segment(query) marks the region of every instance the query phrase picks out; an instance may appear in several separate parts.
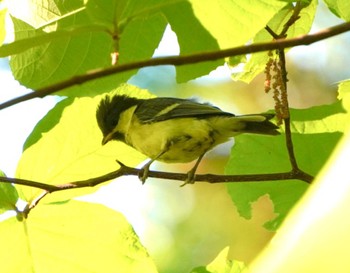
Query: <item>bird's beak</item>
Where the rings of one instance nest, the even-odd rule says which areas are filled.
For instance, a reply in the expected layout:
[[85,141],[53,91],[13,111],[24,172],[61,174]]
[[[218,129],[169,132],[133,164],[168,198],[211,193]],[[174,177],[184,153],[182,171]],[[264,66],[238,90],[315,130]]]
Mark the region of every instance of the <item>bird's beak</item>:
[[105,136],[104,136],[102,141],[102,145],[104,145],[110,141],[111,139],[112,141],[112,135],[114,134],[110,133],[108,134]]

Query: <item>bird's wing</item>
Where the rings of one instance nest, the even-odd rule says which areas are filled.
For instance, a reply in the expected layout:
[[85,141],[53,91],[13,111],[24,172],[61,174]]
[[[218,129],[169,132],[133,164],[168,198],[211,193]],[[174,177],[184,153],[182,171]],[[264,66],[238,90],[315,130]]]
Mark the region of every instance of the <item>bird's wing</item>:
[[136,108],[135,113],[141,122],[146,123],[161,121],[178,118],[194,117],[195,118],[205,118],[209,116],[213,116],[217,115],[224,116],[235,116],[231,113],[225,112],[214,106],[207,104],[199,103],[193,100],[182,99],[168,98],[155,98],[151,99],[145,100]]

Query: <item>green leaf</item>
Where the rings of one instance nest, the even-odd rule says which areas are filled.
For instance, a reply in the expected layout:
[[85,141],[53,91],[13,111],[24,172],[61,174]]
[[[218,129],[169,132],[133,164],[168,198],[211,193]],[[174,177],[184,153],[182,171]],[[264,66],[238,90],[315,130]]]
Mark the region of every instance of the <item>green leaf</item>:
[[[173,31],[176,33],[180,49],[180,55],[190,54],[212,50],[219,50],[219,46],[215,38],[207,31],[196,17],[192,8],[188,2],[183,1],[181,2],[173,2],[174,4],[163,7],[162,9]],[[184,82],[208,74],[208,73],[224,63],[224,60],[216,60],[218,61],[204,62],[198,64],[179,66],[176,67],[176,77],[178,82]],[[194,32],[195,34],[195,40],[194,37]]]
[[[26,144],[26,148],[20,160],[17,168],[16,177],[37,181],[50,184],[58,184],[82,180],[100,176],[118,169],[118,164],[114,161],[117,159],[129,166],[135,166],[145,159],[144,156],[128,146],[119,142],[112,142],[105,146],[101,146],[102,134],[97,124],[95,115],[97,106],[102,96],[98,96],[94,98],[78,98],[74,99],[70,98],[62,101],[55,106],[39,123],[34,129]],[[64,200],[74,196],[90,193],[97,190],[98,187],[53,193],[44,200]],[[114,91],[132,96],[150,96],[150,94],[144,90],[128,85],[124,85]],[[18,186],[21,190],[22,198],[28,201],[30,201],[41,192],[39,189]]]
[[[127,1],[125,6],[120,0],[115,6],[109,1],[100,1],[99,4],[109,5],[108,12],[104,14],[104,20],[101,20],[98,5],[96,16],[92,16],[95,6],[93,1],[84,8],[81,1],[69,1],[69,5],[63,1],[46,1],[45,9],[33,14],[42,13],[40,24],[41,28],[36,28],[39,23],[36,17],[24,16],[18,18],[12,17],[15,27],[16,39],[14,43],[0,49],[0,53],[5,54],[21,53],[14,55],[11,59],[11,66],[14,76],[25,86],[34,89],[51,85],[76,75],[84,74],[91,70],[107,68],[112,65],[111,53],[119,55],[118,64],[151,58],[160,41],[166,26],[166,21],[157,8],[152,6],[147,10],[142,10],[148,6],[144,3],[135,10],[130,10],[131,2]],[[112,90],[119,84],[127,81],[135,72],[134,70],[88,82],[82,86],[76,86],[60,92],[59,95],[72,96],[91,96]],[[62,15],[61,9],[67,9],[66,4],[69,8],[70,13]],[[116,23],[115,13],[122,14],[120,20]],[[51,14],[56,14],[56,17],[52,18]],[[119,10],[122,6],[126,10]],[[111,28],[111,25],[120,27]]]
[[[289,165],[288,156],[284,146],[284,135],[276,137],[242,135],[237,137],[232,152],[230,160],[226,167],[226,174],[248,174],[273,173],[289,171]],[[238,211],[241,216],[247,219],[251,218],[252,203],[265,194],[269,194],[270,198],[274,204],[274,209],[278,216],[274,219],[264,225],[270,229],[276,229],[290,209],[308,187],[305,182],[292,180],[287,181],[259,182],[232,183],[228,185],[228,192],[236,206]],[[276,147],[282,147],[277,150]]]
[[[85,22],[90,23],[86,19],[86,15],[80,13],[74,15],[75,18],[65,18],[58,23],[61,24],[69,24],[69,29],[62,28],[55,32],[46,34],[41,30],[36,30],[31,26],[20,20],[13,17],[12,19],[16,30],[16,40],[21,48],[23,43],[21,39],[25,38],[37,45],[29,50],[13,56],[10,63],[15,78],[27,87],[34,89],[53,84],[78,74],[83,74],[89,70],[106,67],[110,65],[110,57],[112,42],[109,36],[100,30],[104,29],[97,26],[89,30],[87,26],[76,26],[73,22],[77,24]],[[105,81],[98,85],[93,81],[87,85],[71,88],[62,95],[76,95],[84,91],[83,95],[96,94],[107,91],[112,84]],[[106,83],[106,88],[101,84]],[[45,44],[41,44],[45,41],[49,41]],[[97,47],[99,54],[96,54]],[[74,94],[71,89],[75,90]]]
[[[66,2],[56,1],[45,1],[43,15],[38,21],[35,13],[29,15],[29,19],[25,16],[20,17],[24,20],[12,17],[15,28],[16,39],[14,43],[2,48],[5,52],[9,50],[22,53],[15,55],[11,58],[11,67],[16,79],[26,86],[34,89],[56,83],[79,74],[84,74],[88,71],[94,69],[99,69],[111,66],[111,56],[113,45],[113,41],[111,37],[107,32],[106,26],[100,25],[93,25],[79,1],[72,1]],[[63,91],[59,92],[60,95],[71,96],[91,96],[109,91],[122,82],[125,82],[134,72],[132,71],[89,82],[81,86],[76,86]],[[62,15],[61,10],[69,9],[70,13]],[[51,14],[57,14],[52,18]],[[45,24],[50,26],[44,28]],[[29,48],[29,50],[22,52],[24,50]],[[55,24],[51,24],[54,20]]]
[[147,18],[148,16],[152,16],[158,13],[161,6],[169,4],[168,1],[160,0],[150,0],[146,1],[130,0],[121,0],[117,1],[113,0],[89,0],[86,5],[87,11],[89,15],[95,23],[96,22],[101,23],[108,26],[112,30],[117,33],[122,34],[124,31],[125,26],[135,19]]
[[46,205],[40,204],[30,212],[28,218],[20,222],[13,218],[0,223],[1,242],[4,247],[0,248],[0,264],[3,272],[32,272],[39,273],[72,272],[76,273],[97,272],[157,272],[154,264],[132,228],[122,215],[101,205],[75,201],[71,201],[63,205],[52,204]]
[[282,1],[290,3],[300,2],[305,4],[306,5],[310,4],[312,0],[297,0],[299,1],[291,0],[280,0],[278,1]]
[[[0,180],[0,214],[4,212],[9,210],[13,210],[16,208],[16,204],[18,200],[18,195],[17,191],[15,187],[9,183],[5,183]],[[5,175],[1,170],[0,173],[0,177],[5,177]]]
[[99,1],[95,0],[89,0],[86,5],[87,13],[92,20],[97,23],[101,23],[109,28],[111,32],[118,31],[118,25],[123,15],[123,12],[128,1],[126,0],[117,1],[111,0],[103,0]]
[[[344,113],[339,102],[334,104],[316,107],[310,109],[300,110],[291,110],[291,116],[292,122],[291,127],[293,132],[292,136],[295,154],[300,168],[304,171],[312,175],[316,175],[325,163],[345,129],[349,119],[349,115]],[[273,173],[289,171],[291,169],[285,144],[284,133],[280,136],[273,137],[265,136],[243,135],[236,137],[230,160],[226,168],[227,174],[244,174]],[[251,218],[251,204],[261,196],[268,194],[274,203],[275,211],[279,216],[264,225],[269,229],[276,229],[284,219],[287,213],[308,187],[308,184],[302,181],[290,180],[284,181],[259,182],[243,183],[233,183],[228,185],[228,191],[241,216],[247,218]]]
[[7,9],[4,9],[0,10],[0,46],[2,45],[5,39],[6,34],[5,21],[5,17],[7,13]]
[[[50,42],[54,42],[55,40],[66,39],[74,38],[76,36],[83,35],[87,33],[90,34],[94,32],[102,32],[106,30],[105,26],[92,25],[90,26],[83,26],[65,30],[60,30],[53,32],[47,33],[36,31],[37,35],[27,38],[20,39],[12,43],[6,44],[0,47],[0,57],[6,57],[12,55],[18,54],[26,51],[38,46],[44,45]],[[15,21],[19,24],[23,24],[23,28],[25,23],[13,17],[13,21]],[[31,27],[27,26],[28,27],[27,32]]]
[[[350,263],[348,253],[350,242],[350,238],[347,233],[350,228],[350,218],[346,217],[350,208],[350,180],[347,174],[349,166],[350,156],[350,131],[347,130],[326,164],[322,169],[310,188],[289,214],[273,238],[273,243],[267,244],[263,251],[258,256],[249,267],[249,272],[253,273],[268,272],[272,273],[319,272],[346,272],[350,271]],[[336,257],[336,262],[332,257]]]
[[316,106],[311,108],[295,110],[292,112],[293,116],[292,117],[293,121],[291,125],[292,131],[299,134],[305,134],[328,133],[343,133],[346,129],[348,122],[349,114],[343,109],[344,101],[336,101],[338,102],[328,105]]
[[229,250],[229,247],[225,247],[212,262],[206,266],[203,266],[195,268],[190,272],[193,273],[240,273],[247,269],[243,262],[236,261],[232,260],[228,260],[227,258]]
[[31,25],[36,29],[48,27],[48,28],[55,29],[55,24],[63,18],[68,17],[77,13],[84,9],[83,2],[85,0],[72,0],[67,2],[63,2],[58,0],[45,0],[41,1],[35,0],[24,1],[26,4],[17,2],[9,3],[9,10],[10,14],[18,18],[20,18],[27,23]]
[[346,81],[341,82],[338,87],[338,99],[342,100],[342,103],[343,107],[348,111],[346,112],[350,112],[350,80],[346,80]]
[[[235,73],[231,74],[233,79],[243,81],[248,83],[264,70],[269,57],[266,52],[261,52],[252,54],[245,65],[242,72]],[[287,34],[287,38],[295,37],[309,32],[311,28],[314,18],[316,12],[317,4],[317,0],[313,0],[309,5],[302,9],[300,13],[300,17],[288,30]],[[289,20],[293,13],[294,5],[288,5],[277,13],[274,16],[267,24],[277,35],[282,31],[285,23]],[[268,42],[273,40],[270,34],[263,28],[254,38],[254,43]],[[232,65],[236,65],[234,62]]]
[[350,19],[350,2],[347,0],[326,0],[323,2],[325,2],[331,12],[335,14],[336,16],[345,20],[345,21],[349,21]]
[[[256,0],[250,1],[232,1],[224,0],[216,1],[214,5],[211,1],[193,0],[190,1],[191,6],[185,2],[176,3],[172,6],[167,8],[162,8],[173,30],[176,34],[178,39],[181,54],[189,54],[197,52],[212,51],[220,49],[233,47],[244,44],[256,34],[268,21],[276,12],[285,6],[285,3],[277,1],[260,1]],[[177,74],[177,81],[182,82],[187,81],[206,74],[223,64],[223,60],[219,60],[192,65],[187,65],[176,68]],[[195,32],[197,39],[192,39]]]
[[221,0],[213,2],[209,0],[190,0],[195,15],[201,23],[211,34],[217,40],[219,45],[222,49],[236,46],[244,44],[252,38],[263,28],[276,13],[287,4],[281,1],[261,0],[239,1]]
[[128,63],[149,58],[153,55],[155,50],[158,46],[162,38],[167,22],[162,14],[156,13],[157,14],[152,14],[146,17],[137,18],[128,23],[124,30],[122,37],[120,41],[120,52],[119,63]]
[[25,232],[25,226],[14,217],[12,217],[4,221],[0,222],[0,230],[2,245],[8,247],[0,247],[0,258],[1,268],[3,272],[33,272],[33,268],[32,268],[29,250],[27,245],[28,243],[28,239]]
[[114,41],[115,50],[119,53],[119,63],[125,63],[150,58],[159,44],[166,26],[167,22],[161,12],[159,6],[162,1],[158,0],[145,1],[125,0],[120,1],[108,0],[97,1],[91,0],[87,4],[87,12],[94,22],[106,25],[110,28],[112,33],[116,37]]
[[75,101],[72,99],[63,99],[63,100],[57,103],[36,125],[31,133],[27,138],[23,146],[23,150],[25,150],[37,142],[44,136],[59,123],[65,109],[67,107],[73,103]]

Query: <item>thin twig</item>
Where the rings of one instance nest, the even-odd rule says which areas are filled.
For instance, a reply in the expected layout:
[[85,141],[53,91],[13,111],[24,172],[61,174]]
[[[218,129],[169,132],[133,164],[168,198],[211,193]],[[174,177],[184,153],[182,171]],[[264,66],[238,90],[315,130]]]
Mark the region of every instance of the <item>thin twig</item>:
[[[52,185],[30,180],[21,179],[4,177],[0,177],[0,182],[24,185],[27,186],[42,189],[48,193],[51,193],[64,190],[88,187],[93,187],[97,185],[117,178],[123,176],[132,175],[137,176],[144,170],[121,165],[121,167],[116,171],[97,177],[84,180]],[[255,174],[231,175],[196,174],[196,182],[219,183],[224,183],[247,182],[270,181],[283,180],[298,179],[308,183],[312,182],[312,176],[294,172],[288,172],[265,174]],[[155,171],[149,171],[148,177],[155,178],[172,180],[185,181],[188,175],[184,173],[175,173]]]
[[21,185],[28,186],[41,189],[46,190],[50,192],[56,191],[58,187],[57,186],[43,183],[30,180],[23,179],[17,178],[4,177],[0,176],[0,182],[7,183],[16,184]]
[[277,40],[281,38],[267,25],[266,24],[265,29],[275,40]]
[[[285,111],[287,111],[287,117],[282,120],[284,120],[285,134],[286,145],[290,162],[293,170],[299,170],[299,169],[295,155],[290,125],[290,114],[288,100],[286,99],[287,100],[283,100],[284,105],[283,106]],[[285,92],[286,93],[281,95],[287,97],[287,80],[288,82],[287,75],[285,53],[283,49],[278,51],[278,53],[281,65],[281,72],[284,86],[284,90],[281,92]]]
[[323,30],[313,34],[305,35],[289,39],[279,39],[274,41],[263,43],[259,43],[222,50],[209,52],[204,52],[188,55],[179,56],[161,57],[115,66],[105,69],[96,70],[85,73],[87,74],[75,76],[67,80],[42,88],[37,89],[36,91],[16,98],[0,104],[0,110],[24,101],[39,97],[43,97],[47,95],[52,94],[60,90],[76,85],[82,84],[89,81],[103,77],[135,69],[152,66],[167,65],[173,65],[177,66],[221,59],[227,57],[277,49],[293,47],[293,46],[308,45],[318,41],[332,37],[350,30],[350,22],[346,22]]
[[[0,182],[17,184],[41,189],[44,191],[30,203],[23,212],[25,218],[29,213],[47,194],[68,189],[74,189],[88,187],[93,187],[100,184],[123,176],[132,175],[139,177],[140,173],[144,170],[126,166],[119,161],[120,168],[116,171],[97,177],[84,180],[65,183],[55,185],[47,184],[31,180],[20,179],[16,178],[0,177]],[[289,172],[262,174],[229,175],[198,174],[196,176],[196,182],[219,183],[255,182],[289,180],[294,179],[303,181],[310,184],[314,178],[310,175],[298,169]],[[175,173],[155,171],[149,171],[148,176],[151,178],[166,179],[174,181],[185,181],[187,177],[187,174],[181,173]]]
[[[135,168],[129,167],[118,161],[120,168],[116,171],[111,172],[101,176],[84,180],[65,183],[55,185],[47,184],[35,181],[22,179],[4,177],[0,177],[0,182],[16,184],[42,189],[44,191],[40,194],[29,204],[27,206],[23,212],[24,217],[26,218],[31,210],[48,194],[59,191],[88,187],[93,187],[102,183],[115,179],[119,177],[131,175],[139,177],[140,173],[144,170]],[[256,182],[280,181],[283,180],[300,180],[310,184],[314,177],[299,170],[291,170],[293,171],[287,172],[264,174],[227,175],[200,174],[196,174],[196,182],[203,182],[215,184],[219,183]],[[165,179],[175,181],[185,181],[187,177],[187,174],[181,173],[175,173],[155,171],[149,171],[148,177],[152,178]]]
[[[280,89],[281,95],[281,100],[284,113],[285,136],[286,145],[290,162],[292,167],[292,172],[300,174],[307,175],[299,169],[297,161],[295,156],[290,125],[290,115],[288,99],[287,92],[287,82],[288,82],[286,65],[285,52],[284,48],[278,48],[277,51],[280,62],[279,61],[280,66],[280,70],[282,82],[281,91]],[[274,39],[283,39],[285,38],[290,27],[300,18],[299,15],[304,5],[300,2],[298,2],[294,8],[293,13],[287,22],[284,26],[282,31],[277,35],[272,29],[267,26],[265,28],[270,34]]]
[[298,1],[295,6],[293,10],[293,12],[291,16],[287,22],[285,23],[281,32],[279,35],[280,38],[285,38],[290,27],[295,24],[296,21],[300,19],[300,17],[299,15],[301,11],[304,7],[304,4],[300,1]]

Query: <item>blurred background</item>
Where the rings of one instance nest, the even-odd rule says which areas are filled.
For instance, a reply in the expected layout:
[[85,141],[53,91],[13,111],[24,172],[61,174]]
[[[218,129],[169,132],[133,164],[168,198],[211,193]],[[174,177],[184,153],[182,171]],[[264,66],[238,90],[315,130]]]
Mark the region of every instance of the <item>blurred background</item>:
[[[225,184],[198,183],[181,187],[182,182],[149,179],[143,186],[136,177],[124,177],[103,187],[94,194],[80,199],[101,203],[123,213],[133,226],[158,266],[160,272],[187,272],[194,267],[209,264],[226,245],[230,247],[229,258],[240,260],[249,263],[272,237],[274,233],[262,227],[265,222],[275,217],[273,205],[267,196],[262,197],[252,204],[253,211],[251,219],[241,218],[227,193]],[[229,67],[220,67],[209,75],[187,83],[177,84],[175,78],[175,68],[170,66],[141,69],[129,82],[150,91],[158,96],[168,96],[186,98],[195,97],[202,101],[209,102],[227,111],[237,114],[256,113],[263,112],[274,107],[274,103],[269,93],[263,100],[261,95],[264,91],[264,75],[260,75],[249,85],[231,80]],[[289,105],[294,108],[304,108],[314,105],[327,104],[335,102],[337,82],[350,77],[346,65],[350,63],[348,51],[349,34],[345,34],[307,46],[301,46],[288,51]],[[0,168],[9,176],[14,176],[16,165],[21,155],[22,145],[34,126],[58,100],[56,96],[28,101],[4,110],[0,112],[1,135],[0,148]],[[222,145],[208,153],[200,165],[197,173],[208,173],[223,174],[233,142]],[[6,59],[0,59],[0,78],[2,85],[0,101],[3,102],[28,92],[13,79]],[[168,28],[158,49],[154,56],[175,55],[179,53],[175,34]],[[339,19],[331,15],[324,5],[320,5],[312,32],[340,23]],[[162,164],[158,163],[151,166],[162,171],[187,172],[194,164]]]

